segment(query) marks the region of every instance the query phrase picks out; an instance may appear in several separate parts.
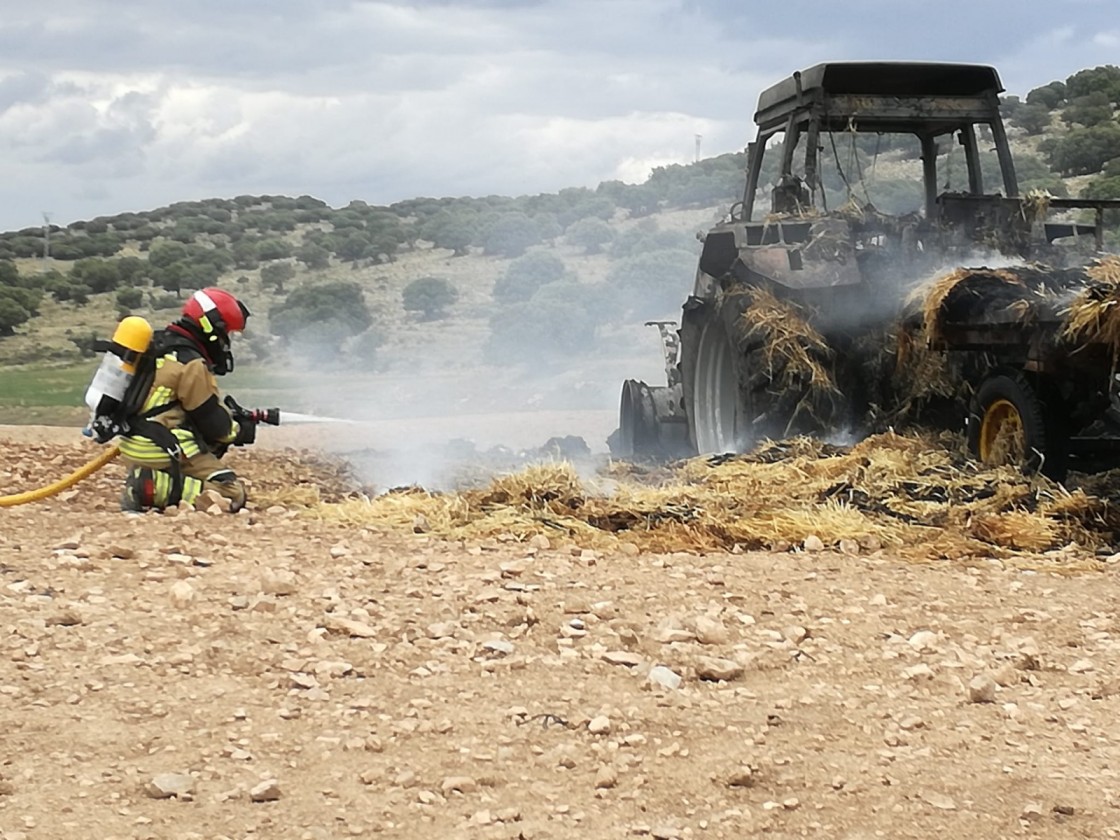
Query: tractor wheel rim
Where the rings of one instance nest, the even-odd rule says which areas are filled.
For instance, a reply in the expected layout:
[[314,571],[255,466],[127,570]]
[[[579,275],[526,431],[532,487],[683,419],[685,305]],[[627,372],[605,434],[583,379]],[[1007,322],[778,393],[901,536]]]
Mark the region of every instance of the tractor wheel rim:
[[992,403],[986,410],[982,419],[979,437],[979,450],[980,460],[987,464],[1002,464],[1025,457],[1025,432],[1021,415],[1017,407],[1010,400],[1000,399]]

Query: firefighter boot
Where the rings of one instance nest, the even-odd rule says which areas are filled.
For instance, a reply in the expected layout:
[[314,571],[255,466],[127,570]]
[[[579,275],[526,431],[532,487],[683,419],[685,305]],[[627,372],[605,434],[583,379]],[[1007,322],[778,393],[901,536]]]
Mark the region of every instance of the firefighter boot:
[[[171,502],[173,479],[169,473],[146,467],[132,467],[126,477],[121,499],[121,510],[128,512],[141,512],[149,510],[165,510]],[[203,491],[203,481],[188,476],[183,478],[183,482],[179,501],[190,503]]]

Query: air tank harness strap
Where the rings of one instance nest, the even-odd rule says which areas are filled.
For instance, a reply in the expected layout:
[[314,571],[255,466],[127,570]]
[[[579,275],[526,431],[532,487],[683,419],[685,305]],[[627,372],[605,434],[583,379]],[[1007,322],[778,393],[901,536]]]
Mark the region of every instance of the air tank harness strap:
[[106,340],[98,339],[93,344],[93,349],[98,352],[111,352],[123,361],[125,364],[135,366],[143,352],[132,349],[112,340]]
[[178,401],[156,406],[130,419],[129,428],[131,433],[147,438],[157,445],[167,454],[169,462],[168,472],[171,478],[171,485],[166,506],[172,507],[178,505],[182,498],[184,482],[181,465],[183,454],[181,443],[169,429],[151,418],[177,405]]

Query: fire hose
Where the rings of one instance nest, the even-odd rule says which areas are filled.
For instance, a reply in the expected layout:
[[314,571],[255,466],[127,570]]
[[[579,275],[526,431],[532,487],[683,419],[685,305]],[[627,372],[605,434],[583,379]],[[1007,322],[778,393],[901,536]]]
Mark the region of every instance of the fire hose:
[[[120,453],[119,446],[113,445],[70,474],[61,479],[43,487],[15,494],[0,496],[0,508],[12,507],[48,498],[66,490],[94,473],[116,458]],[[280,425],[280,411],[276,408],[245,410],[231,398],[227,396],[226,403],[235,419],[247,419],[253,422]],[[285,420],[298,419],[300,415],[293,418],[285,411]],[[314,418],[318,420],[330,421],[335,418]]]
[[109,448],[67,476],[53,483],[37,489],[0,497],[0,508],[11,507],[44,499],[63,491],[100,469],[118,456],[120,452],[118,446],[114,445]]

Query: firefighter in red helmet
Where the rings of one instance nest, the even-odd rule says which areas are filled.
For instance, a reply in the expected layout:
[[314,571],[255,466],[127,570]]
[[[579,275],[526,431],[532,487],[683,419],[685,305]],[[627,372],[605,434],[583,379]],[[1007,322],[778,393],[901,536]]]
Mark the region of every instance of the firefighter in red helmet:
[[242,508],[246,501],[246,489],[239,477],[219,460],[230,446],[248,445],[255,440],[255,421],[233,415],[221,399],[216,377],[233,371],[234,365],[230,335],[244,330],[250,312],[236,297],[222,289],[211,287],[193,293],[183,306],[181,317],[155,335],[156,373],[138,422],[120,441],[120,451],[130,467],[121,501],[122,509],[133,511],[165,508],[182,502],[191,503],[206,490],[215,490],[228,500],[232,513]]

